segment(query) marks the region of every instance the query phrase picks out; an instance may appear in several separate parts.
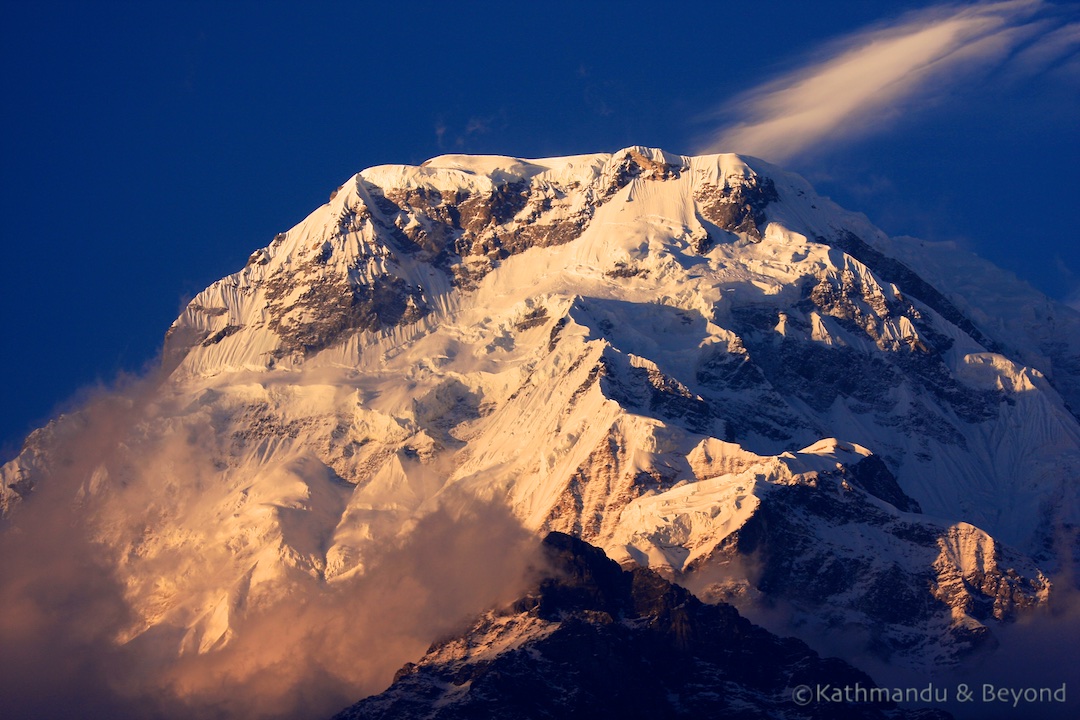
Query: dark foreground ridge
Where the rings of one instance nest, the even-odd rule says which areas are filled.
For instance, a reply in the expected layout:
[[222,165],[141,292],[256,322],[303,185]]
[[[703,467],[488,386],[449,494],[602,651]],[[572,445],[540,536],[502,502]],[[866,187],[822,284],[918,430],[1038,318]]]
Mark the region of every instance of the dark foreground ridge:
[[[486,614],[460,637],[436,643],[419,663],[405,665],[385,692],[362,701],[338,714],[333,720],[453,720],[469,718],[540,719],[779,718],[943,720],[952,716],[937,710],[902,710],[889,703],[835,703],[797,694],[796,687],[874,688],[870,677],[839,659],[822,659],[800,640],[778,637],[744,619],[728,604],[703,604],[688,591],[641,567],[625,572],[597,548],[563,533],[549,533],[543,544],[552,569],[534,590],[508,608]],[[807,705],[796,704],[794,697],[811,698]]]

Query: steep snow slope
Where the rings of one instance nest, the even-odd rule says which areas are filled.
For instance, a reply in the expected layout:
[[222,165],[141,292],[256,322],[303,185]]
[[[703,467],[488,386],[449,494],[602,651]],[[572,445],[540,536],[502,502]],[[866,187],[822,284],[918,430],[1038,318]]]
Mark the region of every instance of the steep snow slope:
[[[636,146],[616,153],[547,159],[444,156],[421,165],[372,167],[351,178],[318,210],[194,299],[166,335],[166,377],[109,454],[87,474],[80,500],[119,559],[117,570],[139,619],[126,636],[173,627],[185,652],[209,652],[225,644],[248,609],[284,598],[296,584],[330,582],[360,572],[387,542],[435,507],[478,499],[506,501],[527,528],[569,532],[603,547],[615,558],[658,568],[716,596],[789,601],[827,623],[873,626],[884,646],[914,662],[951,662],[982,642],[991,626],[1045,600],[1080,520],[1074,481],[1080,469],[1080,427],[1059,393],[1076,389],[1074,337],[1036,356],[1016,351],[1053,330],[1019,331],[1015,322],[993,323],[891,254],[895,246],[865,220],[817,196],[804,180],[760,161],[731,155],[687,157]],[[0,501],[6,512],[56,465],[54,448],[79,420],[67,417],[32,436],[21,456],[4,467]]]

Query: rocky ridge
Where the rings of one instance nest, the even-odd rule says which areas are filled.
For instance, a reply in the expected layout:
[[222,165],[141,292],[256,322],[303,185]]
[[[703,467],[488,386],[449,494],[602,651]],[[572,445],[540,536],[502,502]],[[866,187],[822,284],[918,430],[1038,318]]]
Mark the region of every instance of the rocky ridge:
[[704,605],[688,592],[642,567],[623,572],[599,550],[570,536],[553,532],[543,541],[552,569],[534,590],[511,606],[486,614],[462,635],[435,643],[423,658],[400,669],[390,688],[335,715],[334,720],[450,719],[484,717],[527,718],[717,718],[904,718],[928,720],[950,718],[947,713],[930,709],[899,711],[893,702],[798,705],[792,696],[799,685],[875,688],[872,679],[838,659],[822,659],[799,640],[779,638],[748,622],[727,604]]

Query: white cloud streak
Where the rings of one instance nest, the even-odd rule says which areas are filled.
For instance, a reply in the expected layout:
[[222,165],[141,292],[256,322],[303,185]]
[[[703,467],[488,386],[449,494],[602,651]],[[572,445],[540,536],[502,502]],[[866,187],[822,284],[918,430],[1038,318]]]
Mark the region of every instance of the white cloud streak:
[[1006,69],[1010,75],[1028,77],[1077,52],[1080,42],[1075,24],[1064,23],[1061,9],[1036,0],[1012,0],[971,5],[942,5],[903,16],[892,23],[856,32],[831,45],[821,58],[743,95],[721,110],[723,115],[733,118],[708,140],[703,152],[740,152],[778,162],[876,131],[921,102],[986,69]]

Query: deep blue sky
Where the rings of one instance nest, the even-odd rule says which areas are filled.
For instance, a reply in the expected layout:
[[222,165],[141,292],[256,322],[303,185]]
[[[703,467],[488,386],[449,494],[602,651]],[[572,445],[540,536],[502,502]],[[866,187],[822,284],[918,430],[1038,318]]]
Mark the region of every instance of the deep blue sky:
[[[352,173],[377,163],[416,163],[445,152],[496,153],[528,157],[606,151],[637,143],[685,153],[700,148],[713,108],[804,61],[821,43],[890,17],[872,2],[687,3],[661,11],[656,3],[459,3],[36,3],[8,1],[0,10],[0,136],[2,140],[0,201],[6,261],[0,292],[0,443],[6,455],[80,389],[151,363],[166,329],[188,299],[211,282],[242,267],[250,253],[303,218]],[[1080,286],[1080,250],[1077,243],[1080,98],[1076,84],[1040,77],[1019,87],[990,82],[962,88],[917,108],[881,132],[789,164],[847,208],[862,211],[889,233],[960,241],[1060,299]],[[889,13],[928,6],[925,2],[892,3]],[[1076,4],[1058,4],[1076,16]]]

